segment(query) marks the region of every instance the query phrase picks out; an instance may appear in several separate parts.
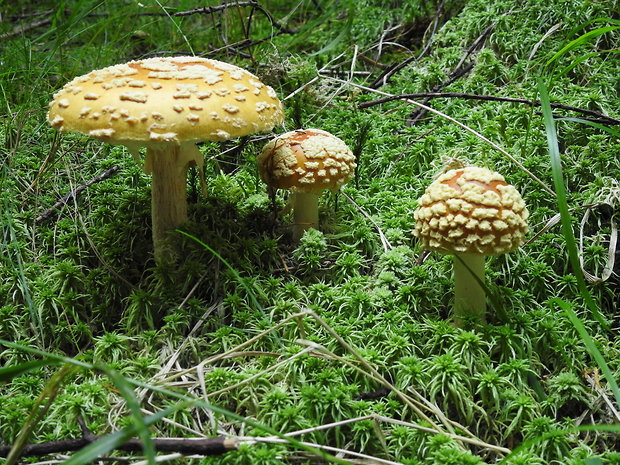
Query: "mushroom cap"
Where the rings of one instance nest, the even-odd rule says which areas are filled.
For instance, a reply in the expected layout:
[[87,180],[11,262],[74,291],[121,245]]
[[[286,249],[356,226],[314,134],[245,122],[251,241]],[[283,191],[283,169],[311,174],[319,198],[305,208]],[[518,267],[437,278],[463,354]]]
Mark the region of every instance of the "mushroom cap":
[[264,84],[254,75],[239,67],[218,61],[197,57],[182,56],[144,59],[103,68],[75,78],[54,95],[48,115],[48,121],[54,127],[62,131],[80,132],[116,144],[149,146],[169,142],[178,143],[208,140],[225,140],[254,133],[270,131],[283,121],[282,105],[272,88]]
[[306,193],[319,192],[325,189],[336,191],[344,184],[353,177],[356,165],[355,157],[347,145],[339,138],[326,131],[315,129],[301,129],[282,134],[265,145],[262,152],[257,158],[260,177],[269,187],[289,189],[298,192]]
[[521,195],[512,185],[507,184],[503,176],[486,168],[466,167],[447,171],[435,180],[427,189],[418,202],[419,206],[414,215],[416,221],[414,234],[422,243],[425,248],[449,254],[458,253],[485,255],[497,255],[509,252],[517,248],[523,241],[528,229],[527,223],[528,213]]

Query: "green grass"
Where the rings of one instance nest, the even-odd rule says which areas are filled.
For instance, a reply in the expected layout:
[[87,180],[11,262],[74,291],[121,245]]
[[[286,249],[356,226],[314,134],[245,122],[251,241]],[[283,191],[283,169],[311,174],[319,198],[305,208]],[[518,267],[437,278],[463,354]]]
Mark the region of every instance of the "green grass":
[[[620,301],[618,266],[606,281],[589,283],[583,271],[600,276],[609,264],[613,221],[618,224],[620,164],[619,128],[548,107],[548,101],[600,111],[619,119],[619,20],[611,2],[542,1],[446,1],[436,19],[439,2],[317,1],[262,1],[261,10],[239,5],[209,14],[174,15],[206,5],[193,1],[76,1],[3,4],[0,36],[44,18],[49,22],[2,39],[0,46],[0,387],[0,446],[80,437],[79,419],[104,440],[72,456],[69,463],[86,464],[129,437],[142,438],[146,460],[155,461],[151,438],[211,436],[226,433],[246,437],[240,450],[216,457],[183,461],[208,464],[289,464],[331,460],[341,449],[401,464],[619,464],[620,346],[617,336]],[[358,155],[356,179],[343,188],[345,196],[325,192],[321,200],[321,231],[308,232],[297,247],[291,243],[290,217],[275,214],[287,201],[283,191],[270,198],[256,171],[255,159],[269,137],[202,145],[208,193],[202,196],[197,174],[189,177],[190,221],[178,230],[183,263],[176,267],[154,263],[150,239],[150,181],[126,150],[73,134],[60,135],[46,123],[47,104],[55,91],[74,77],[94,69],[140,57],[192,52],[246,67],[272,86],[285,103],[287,121],[278,132],[302,126],[326,129],[346,141]],[[452,293],[451,258],[432,253],[420,262],[421,249],[411,232],[417,200],[449,157],[498,170],[522,193],[530,212],[531,242],[512,254],[488,259],[487,285],[492,295],[488,323],[455,328],[449,320]],[[493,23],[494,27],[480,49],[468,56],[473,69],[446,87],[445,91],[543,100],[543,110],[513,103],[434,99],[428,105],[459,123],[430,113],[411,128],[404,123],[417,107],[400,100],[360,110],[358,104],[381,96],[366,89],[387,66],[419,54],[430,41],[429,52],[397,72],[378,90],[390,94],[424,92],[447,80],[469,46]],[[120,168],[112,177],[91,186],[44,221],[34,220],[64,195],[115,165]],[[306,433],[284,440],[283,434],[308,429]],[[391,394],[372,396],[385,387]],[[561,224],[549,223],[560,212]]]

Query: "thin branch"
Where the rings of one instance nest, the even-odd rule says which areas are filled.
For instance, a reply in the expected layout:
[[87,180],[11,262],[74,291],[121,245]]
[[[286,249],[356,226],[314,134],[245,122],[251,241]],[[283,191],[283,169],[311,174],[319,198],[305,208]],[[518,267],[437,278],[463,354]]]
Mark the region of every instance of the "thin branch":
[[[557,194],[513,156],[500,146],[473,129],[456,119],[451,117],[448,115],[423,104],[410,99],[406,99],[406,102],[424,109],[441,117],[459,126],[485,142],[511,160],[515,165],[538,183],[547,192],[555,198]],[[371,92],[377,93],[386,96],[393,96],[391,94],[354,83],[347,83],[361,89]],[[339,79],[325,76],[325,78],[331,80],[339,82],[346,82]]]
[[66,205],[71,201],[75,201],[80,193],[91,185],[106,179],[116,172],[119,168],[118,166],[114,166],[92,179],[72,190],[61,198],[51,207],[47,209],[34,219],[35,223],[38,223],[47,219],[53,214],[55,210]]
[[377,50],[375,59],[378,61],[380,60],[383,50],[383,45],[385,41],[385,40],[389,33],[399,29],[402,25],[398,24],[395,26],[390,26],[384,30],[380,37],[379,42],[376,46]]
[[358,205],[350,196],[343,192],[340,193],[355,207],[359,210],[362,215],[366,218],[374,225],[378,232],[381,241],[383,246],[384,251],[389,251],[392,247],[390,243],[380,227],[377,222],[373,220],[373,218]]
[[[196,14],[208,14],[228,8],[248,6],[258,10],[266,16],[273,25],[275,27],[279,30],[286,33],[292,34],[297,31],[286,27],[274,19],[270,12],[263,7],[259,2],[253,1],[241,1],[237,2],[227,3],[210,7],[204,7],[191,10],[173,13],[170,13],[171,16],[176,17],[190,16]],[[161,15],[164,13],[154,13],[151,15]]]
[[[50,9],[42,11],[21,14],[17,15],[12,15],[5,19],[8,20],[6,21],[13,22],[18,21],[24,19],[52,14],[54,11],[54,9]],[[0,21],[2,21],[1,18]]]
[[[492,31],[495,27],[496,23],[493,23],[487,27],[473,43],[469,46],[459,62],[455,67],[453,73],[460,69],[464,65],[466,60],[470,57],[470,55],[480,47],[488,37]],[[505,14],[509,14],[509,12]]]
[[112,176],[119,170],[119,166],[113,166],[89,181],[79,186],[58,200],[54,205],[43,212],[43,213],[34,219],[35,223],[38,223],[47,219],[52,216],[56,209],[60,208],[65,205],[70,201],[76,199],[80,193],[92,185],[102,181]]
[[[473,69],[474,63],[472,62],[466,64],[466,62],[471,55],[482,46],[495,27],[496,22],[490,25],[479,35],[477,39],[472,42],[465,52],[458,64],[454,67],[447,80],[431,89],[431,92],[437,92],[450,85],[458,79]],[[420,107],[412,112],[406,122],[406,126],[410,127],[416,124],[426,114],[428,110]],[[512,9],[502,14],[502,17],[506,16],[512,13]],[[427,99],[422,102],[425,104],[431,99]]]
[[425,46],[419,54],[413,55],[399,63],[396,63],[390,66],[379,75],[368,87],[377,88],[386,84],[392,76],[410,63],[418,60],[428,53],[432,44],[432,40],[435,34],[443,9],[444,1],[442,0],[437,9],[433,23],[430,37]]
[[16,26],[12,31],[0,35],[0,40],[4,40],[12,38],[20,35],[30,30],[51,24],[52,18],[48,17],[34,21],[28,24],[20,26]]
[[[357,107],[361,109],[396,100],[405,99],[417,99],[424,98],[429,100],[435,98],[454,98],[469,99],[485,101],[494,101],[520,103],[532,106],[541,106],[540,100],[532,100],[520,98],[505,97],[454,92],[426,92],[424,93],[412,93],[390,96],[377,99],[359,104]],[[575,112],[596,117],[600,120],[604,120],[613,125],[620,124],[620,120],[606,115],[598,111],[581,108],[558,103],[551,103],[551,107]]]
[[[209,438],[152,438],[155,450],[159,452],[176,452],[186,454],[194,454],[204,456],[211,456],[220,455],[237,449],[238,445],[236,439],[225,437],[213,437]],[[88,434],[81,438],[59,440],[27,445],[21,451],[21,457],[41,456],[70,451],[77,451],[105,437]],[[118,450],[134,452],[142,452],[143,448],[141,440],[136,438],[129,440],[115,449]],[[6,457],[12,446],[0,446],[0,457]]]
[[[171,12],[170,16],[180,17],[193,15],[198,14],[209,14],[230,8],[247,6],[256,7],[258,6],[258,2],[254,1],[240,1],[236,2],[226,3],[214,6],[204,7],[194,9],[185,11],[175,12]],[[144,13],[145,15],[154,16],[161,16],[166,14],[158,12],[154,12],[152,13]]]
[[[289,28],[277,21],[270,12],[256,1],[240,1],[236,2],[226,3],[214,6],[198,8],[190,10],[173,12],[164,11],[162,12],[141,12],[132,14],[129,16],[137,16],[156,17],[160,16],[183,17],[199,14],[210,14],[231,8],[248,7],[258,10],[263,14],[280,33],[294,34],[298,31]],[[28,24],[21,26],[17,26],[11,31],[0,35],[0,40],[5,40],[22,34],[30,30],[51,24],[52,18],[48,17],[34,21]],[[23,15],[22,18],[40,16],[53,14],[54,10],[48,10],[38,13],[33,13],[27,16]],[[111,17],[106,13],[88,13],[85,17],[93,18],[106,17]],[[71,14],[70,10],[65,10],[65,15]]]
[[[473,63],[468,63],[466,66],[460,67],[460,65],[454,69],[447,80],[434,87],[432,90],[432,93],[438,91],[450,85],[458,79],[468,73],[473,69]],[[409,117],[406,121],[405,125],[409,127],[413,126],[421,119],[425,116],[428,110],[421,108],[417,108],[416,110],[412,111]],[[427,104],[432,98],[427,98],[423,100],[423,104]]]

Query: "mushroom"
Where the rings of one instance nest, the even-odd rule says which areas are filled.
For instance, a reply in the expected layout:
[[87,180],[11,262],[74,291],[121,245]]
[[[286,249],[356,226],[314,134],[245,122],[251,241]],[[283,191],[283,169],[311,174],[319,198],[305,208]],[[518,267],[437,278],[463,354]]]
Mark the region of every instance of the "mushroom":
[[507,184],[503,176],[486,168],[465,167],[450,170],[439,176],[427,189],[418,202],[418,209],[413,213],[416,221],[414,234],[421,242],[424,248],[455,255],[454,266],[455,296],[453,309],[456,323],[460,324],[466,316],[485,322],[486,304],[484,286],[484,256],[503,254],[514,250],[522,243],[527,232],[528,211],[520,194],[512,185]]
[[96,70],[74,79],[55,94],[48,113],[48,122],[55,128],[63,132],[80,132],[113,144],[125,145],[139,163],[139,147],[146,147],[145,172],[152,174],[152,219],[154,254],[157,261],[174,258],[169,233],[187,220],[186,179],[188,166],[194,164],[201,168],[204,158],[195,143],[206,140],[221,141],[258,132],[268,132],[283,121],[282,105],[272,88],[264,84],[254,75],[242,68],[215,60],[186,56],[143,59]]
[[323,190],[328,189],[335,192],[353,176],[356,166],[355,157],[349,148],[342,140],[326,131],[315,129],[301,129],[282,134],[268,143],[257,158],[259,173],[262,180],[271,188],[291,189],[292,196],[289,202],[294,212],[293,238],[297,242],[306,230],[317,226],[319,222],[318,213],[319,196]]

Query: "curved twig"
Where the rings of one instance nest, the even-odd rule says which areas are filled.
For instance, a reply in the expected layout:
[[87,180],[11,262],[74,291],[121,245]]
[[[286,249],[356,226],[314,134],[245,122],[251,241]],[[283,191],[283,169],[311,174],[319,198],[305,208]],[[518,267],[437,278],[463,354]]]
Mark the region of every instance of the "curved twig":
[[[427,99],[440,98],[457,98],[487,101],[496,101],[518,103],[526,104],[532,106],[541,106],[540,100],[532,100],[520,98],[505,97],[454,92],[427,92],[425,93],[411,93],[388,96],[359,104],[358,108],[367,108],[376,105],[396,100],[405,99],[412,99],[423,98]],[[595,117],[606,122],[606,123],[615,125],[620,124],[620,120],[604,114],[598,111],[580,108],[559,103],[550,103],[551,107],[575,112]]]

